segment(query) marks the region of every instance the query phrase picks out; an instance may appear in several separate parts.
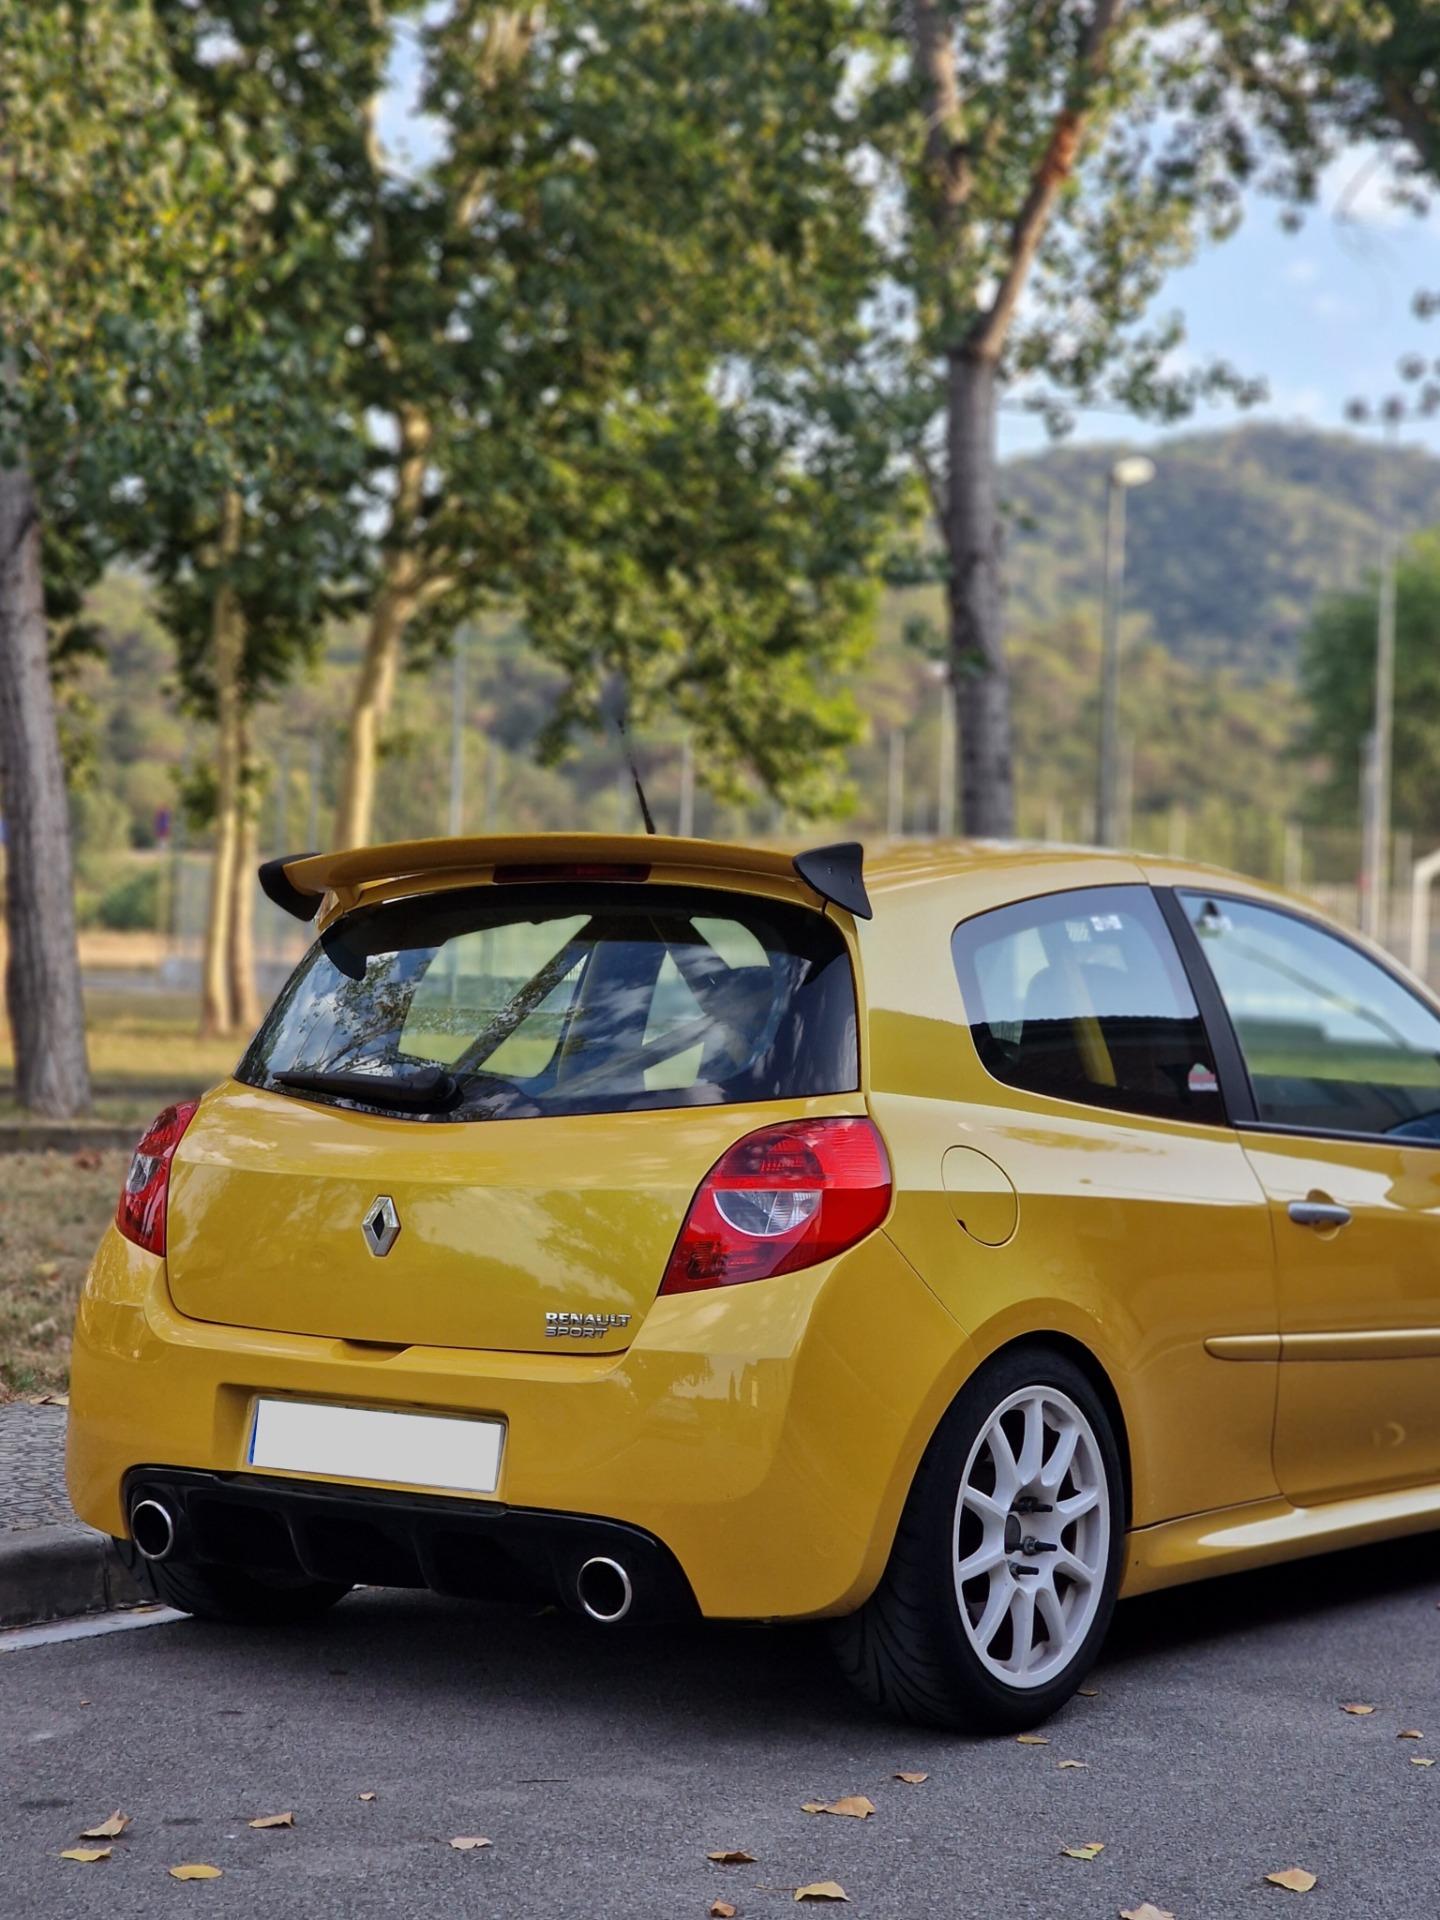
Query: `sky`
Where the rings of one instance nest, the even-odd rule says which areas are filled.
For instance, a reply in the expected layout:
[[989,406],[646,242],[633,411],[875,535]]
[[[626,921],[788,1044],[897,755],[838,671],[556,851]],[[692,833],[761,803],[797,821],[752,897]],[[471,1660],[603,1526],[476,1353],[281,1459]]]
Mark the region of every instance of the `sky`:
[[[1187,354],[1200,362],[1218,358],[1268,383],[1269,399],[1243,413],[1229,402],[1199,410],[1188,424],[1193,428],[1228,426],[1242,417],[1343,429],[1345,402],[1354,395],[1375,401],[1400,388],[1395,363],[1409,353],[1440,362],[1440,318],[1418,321],[1411,308],[1416,290],[1440,290],[1440,210],[1422,218],[1394,207],[1386,198],[1383,174],[1373,155],[1358,149],[1337,160],[1326,176],[1320,205],[1310,211],[1299,233],[1282,232],[1275,203],[1254,199],[1238,233],[1172,276],[1155,307],[1157,312],[1179,311],[1186,318]],[[1175,430],[1109,411],[1080,416],[1073,439],[1145,441]],[[1047,444],[1043,425],[1023,413],[1005,412],[1000,429],[1002,453],[1033,452]],[[1440,452],[1440,417],[1402,429],[1401,440]]]
[[[1416,290],[1440,291],[1440,207],[1424,218],[1396,207],[1386,195],[1384,170],[1373,152],[1358,148],[1338,158],[1326,174],[1319,202],[1296,234],[1283,231],[1276,203],[1256,196],[1238,233],[1227,242],[1201,251],[1191,265],[1172,276],[1155,306],[1155,314],[1179,310],[1186,320],[1186,355],[1200,364],[1223,358],[1243,375],[1265,380],[1269,399],[1243,412],[1229,401],[1200,408],[1182,428],[1155,425],[1118,410],[1079,415],[1070,441],[1146,442],[1176,431],[1226,427],[1248,418],[1330,429],[1343,429],[1345,401],[1359,395],[1376,402],[1399,387],[1395,364],[1406,354],[1440,362],[1440,317],[1423,323],[1412,314]],[[382,109],[381,135],[393,160],[403,167],[421,168],[436,152],[439,129],[416,109],[417,64],[412,43],[401,35]],[[1040,451],[1049,441],[1040,419],[1017,407],[1001,410],[999,434],[1001,456]],[[1401,440],[1440,453],[1439,416],[1403,428]]]

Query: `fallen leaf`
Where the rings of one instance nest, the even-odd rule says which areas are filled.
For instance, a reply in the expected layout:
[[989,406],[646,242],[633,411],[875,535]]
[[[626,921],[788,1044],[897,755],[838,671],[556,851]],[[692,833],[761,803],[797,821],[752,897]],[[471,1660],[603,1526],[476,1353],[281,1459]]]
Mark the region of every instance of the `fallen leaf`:
[[222,1876],[222,1870],[210,1864],[196,1863],[188,1863],[172,1867],[168,1870],[170,1877],[183,1881],[211,1880]]
[[738,1910],[734,1905],[721,1899],[715,1899],[708,1909],[709,1920],[734,1920]]
[[921,1784],[928,1780],[929,1776],[927,1772],[897,1772],[892,1776],[896,1780],[905,1784],[916,1785]]
[[375,1792],[371,1791],[358,1793],[357,1800],[364,1802],[373,1802],[377,1797]]
[[1083,1770],[1088,1768],[1088,1763],[1072,1759],[1064,1759],[1058,1762],[1058,1770]]
[[714,1863],[728,1865],[749,1864],[754,1863],[755,1857],[746,1851],[739,1849],[710,1851],[706,1857]]
[[1137,1908],[1120,1910],[1120,1920],[1175,1920],[1173,1913],[1159,1908],[1147,1901]]
[[1016,1737],[1016,1744],[1039,1746],[1049,1744],[1049,1737],[1032,1733],[1022,1733]]
[[1083,1861],[1093,1861],[1105,1848],[1105,1843],[1087,1842],[1074,1847],[1063,1847],[1059,1850],[1064,1856]]
[[1299,1866],[1284,1870],[1270,1873],[1265,1876],[1267,1881],[1287,1889],[1301,1893],[1308,1891],[1317,1884],[1317,1876]]
[[110,1839],[120,1836],[131,1823],[130,1817],[117,1810],[111,1816],[99,1823],[82,1831],[80,1838],[87,1839]]
[[59,1271],[59,1266],[57,1262],[48,1260],[36,1263],[33,1271],[36,1277],[47,1279],[55,1277]]
[[825,1902],[848,1902],[848,1896],[836,1881],[824,1881],[797,1888],[794,1895],[794,1902],[810,1901]]
[[1089,1688],[1083,1687],[1076,1690],[1078,1697],[1089,1698],[1099,1697],[1101,1689],[1095,1688]]
[[464,1851],[472,1851],[491,1847],[492,1843],[489,1838],[479,1837],[456,1837],[449,1840],[449,1845],[452,1849]]
[[1420,1730],[1409,1729],[1407,1730],[1401,1730],[1397,1735],[1397,1739],[1416,1740],[1423,1739],[1424,1735]]
[[810,1814],[826,1814],[864,1819],[876,1814],[877,1808],[866,1796],[853,1795],[843,1797],[832,1803],[812,1802],[803,1803],[802,1810]]
[[1347,1714],[1358,1716],[1367,1716],[1372,1714],[1376,1711],[1373,1705],[1358,1703],[1342,1703],[1341,1710]]
[[76,1848],[66,1850],[60,1853],[59,1858],[83,1864],[91,1864],[109,1859],[112,1855],[113,1849],[109,1846],[98,1848]]
[[1413,1766],[1424,1768],[1433,1767],[1436,1763],[1434,1759],[1426,1757],[1416,1756],[1411,1756],[1409,1763]]
[[278,1814],[256,1818],[249,1821],[249,1826],[253,1829],[293,1828],[295,1823],[293,1811],[287,1811]]

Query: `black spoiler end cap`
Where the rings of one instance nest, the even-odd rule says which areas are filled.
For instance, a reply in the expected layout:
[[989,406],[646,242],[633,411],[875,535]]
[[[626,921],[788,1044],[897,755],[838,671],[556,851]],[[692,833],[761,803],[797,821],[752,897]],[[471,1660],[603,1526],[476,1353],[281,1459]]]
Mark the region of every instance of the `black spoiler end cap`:
[[862,919],[873,919],[873,909],[865,886],[863,874],[863,846],[857,842],[845,842],[809,850],[794,857],[793,866],[801,878],[820,896]]
[[312,853],[285,856],[263,862],[258,869],[259,884],[266,897],[286,912],[303,922],[315,919],[323,899],[323,894],[302,891],[291,882],[286,872],[287,866],[299,860],[314,857]]

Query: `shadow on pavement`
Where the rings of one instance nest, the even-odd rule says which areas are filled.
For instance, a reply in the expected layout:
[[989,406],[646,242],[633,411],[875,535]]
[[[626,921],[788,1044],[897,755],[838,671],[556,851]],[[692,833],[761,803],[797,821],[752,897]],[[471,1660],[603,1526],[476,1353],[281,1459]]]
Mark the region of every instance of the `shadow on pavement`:
[[1310,1558],[1262,1570],[1203,1581],[1125,1602],[1118,1608],[1103,1658],[1109,1666],[1285,1622],[1293,1623],[1413,1593],[1418,1602],[1428,1595],[1440,1603],[1440,1534],[1432,1534]]

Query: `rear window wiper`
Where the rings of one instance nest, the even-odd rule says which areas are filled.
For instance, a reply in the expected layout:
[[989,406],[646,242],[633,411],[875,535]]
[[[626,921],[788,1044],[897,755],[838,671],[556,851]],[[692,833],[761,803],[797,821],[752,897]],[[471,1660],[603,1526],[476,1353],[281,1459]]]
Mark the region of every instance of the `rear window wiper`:
[[285,1089],[321,1093],[405,1111],[443,1112],[459,1104],[462,1090],[455,1076],[442,1067],[430,1066],[414,1070],[379,1074],[362,1071],[293,1069],[274,1073],[271,1079]]

